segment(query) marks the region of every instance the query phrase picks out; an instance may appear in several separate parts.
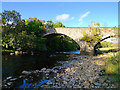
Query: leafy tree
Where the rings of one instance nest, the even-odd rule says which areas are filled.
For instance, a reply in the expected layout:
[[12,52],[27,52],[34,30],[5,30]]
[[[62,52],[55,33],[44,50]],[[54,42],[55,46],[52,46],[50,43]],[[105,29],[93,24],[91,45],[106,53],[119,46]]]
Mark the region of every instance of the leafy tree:
[[55,22],[55,24],[52,20],[48,20],[50,21],[47,21],[46,28],[51,28],[62,27],[66,27],[60,22]]
[[30,34],[32,33],[30,32],[34,32],[34,33],[37,37],[41,37],[44,32],[45,28],[41,21],[37,19],[32,19],[31,17],[31,20],[26,21],[27,29],[27,33]]
[[52,21],[53,20],[49,20],[48,22],[47,20],[46,28],[53,28],[54,24]]
[[27,20],[21,20],[21,15],[17,12],[13,10],[14,11],[4,11],[2,14],[3,29],[2,30],[2,46],[7,49],[12,49],[16,50],[29,51],[40,50],[42,51],[45,47],[44,48],[44,43],[45,39],[43,38],[42,37],[43,34],[45,29],[45,24],[44,26],[43,22],[36,18],[30,18]]
[[53,27],[53,28],[58,27],[66,27],[60,22],[56,22]]
[[4,10],[4,12],[2,14],[2,21],[3,25],[8,27],[9,26],[15,26],[18,22],[19,21],[21,20],[21,15],[17,12],[15,10],[9,11]]
[[88,33],[84,31],[82,32],[83,34],[83,36],[81,40],[88,42],[89,46],[93,46],[93,48],[95,44],[100,41],[102,34],[99,27],[101,25],[97,22],[98,23],[91,22],[91,25],[89,25],[89,32],[88,30],[89,34]]
[[14,32],[15,30],[15,26],[19,23],[17,22],[21,21],[21,17],[19,16],[21,16],[18,12],[14,11],[16,10],[10,11],[3,10],[5,11],[1,13],[2,19],[2,25],[3,23],[2,28],[2,41],[3,45],[2,43],[3,48],[5,45],[7,49],[8,48],[10,40],[11,37],[12,39],[14,35],[12,35],[16,33]]
[[45,30],[45,26],[41,21],[36,18],[31,18],[27,21],[26,19],[25,24],[26,26],[27,24],[27,31],[28,35],[31,35],[33,33],[36,37],[34,40],[35,47],[34,50],[39,50],[44,51],[45,49],[45,44],[44,46],[45,38],[42,38],[43,33],[44,35]]

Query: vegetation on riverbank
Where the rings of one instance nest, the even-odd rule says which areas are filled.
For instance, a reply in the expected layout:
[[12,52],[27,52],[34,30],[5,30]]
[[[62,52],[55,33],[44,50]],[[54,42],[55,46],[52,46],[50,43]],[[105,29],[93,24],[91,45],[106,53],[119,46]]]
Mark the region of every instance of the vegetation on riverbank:
[[[45,46],[46,38],[43,38],[43,34],[47,31],[47,29],[51,28],[60,27],[66,27],[60,22],[55,22],[55,23],[50,20],[46,22],[44,20],[40,20],[36,18],[30,18],[27,20],[21,19],[21,17],[20,13],[14,10],[12,11],[6,11],[6,10],[1,14],[2,16],[2,24],[3,22],[2,29],[2,48],[5,50],[1,50],[4,52],[2,53],[7,53],[13,51],[11,52],[15,51],[32,52],[43,52],[47,51],[46,44]],[[51,45],[48,46],[50,50],[55,49],[53,50],[58,50],[58,49],[67,51],[76,49],[78,47],[71,39],[71,38],[60,36],[59,36],[51,39],[50,43],[52,43],[53,46],[52,46]],[[61,45],[62,42],[64,42],[65,46],[63,47]],[[62,37],[63,37],[63,39],[59,39]],[[55,43],[57,46],[54,45],[54,44],[55,41]],[[62,47],[61,49],[58,47]],[[55,48],[52,47],[54,46],[54,47],[57,47]],[[68,44],[70,43],[71,45]],[[57,40],[59,41],[56,41]]]
[[103,69],[108,76],[112,78],[111,82],[115,84],[119,84],[120,82],[120,76],[119,78],[120,74],[120,51],[116,53],[111,53],[113,54],[115,54],[107,58],[106,63],[105,61],[106,64],[104,68]]

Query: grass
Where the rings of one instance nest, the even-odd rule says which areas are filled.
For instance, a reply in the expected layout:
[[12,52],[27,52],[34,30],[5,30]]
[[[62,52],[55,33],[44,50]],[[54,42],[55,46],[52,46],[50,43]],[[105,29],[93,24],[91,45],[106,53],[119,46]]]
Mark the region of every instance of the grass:
[[108,57],[105,63],[106,63],[106,64],[105,68],[104,68],[107,74],[119,74],[120,67],[119,63],[120,65],[120,51],[118,52],[116,52],[118,53],[113,55],[113,56]]
[[113,84],[120,83],[120,51],[118,52],[116,52],[118,53],[113,55],[113,56],[108,57],[105,63],[106,63],[105,67],[102,69],[105,71],[106,75],[108,75],[114,80],[111,82],[115,83]]
[[104,48],[99,48],[99,50],[103,51],[107,51],[111,50],[118,49],[118,47],[108,47]]

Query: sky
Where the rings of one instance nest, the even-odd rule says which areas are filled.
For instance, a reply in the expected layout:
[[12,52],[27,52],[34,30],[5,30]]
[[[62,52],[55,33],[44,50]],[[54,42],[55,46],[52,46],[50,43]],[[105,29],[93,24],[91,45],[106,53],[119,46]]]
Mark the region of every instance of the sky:
[[66,27],[89,27],[87,26],[91,24],[91,21],[98,22],[99,22],[101,27],[111,27],[118,26],[118,3],[116,2],[2,2],[2,11],[7,10],[15,10],[21,14],[22,19],[34,18],[35,17],[41,20],[46,20],[44,21],[52,20],[54,22],[59,21],[63,23]]

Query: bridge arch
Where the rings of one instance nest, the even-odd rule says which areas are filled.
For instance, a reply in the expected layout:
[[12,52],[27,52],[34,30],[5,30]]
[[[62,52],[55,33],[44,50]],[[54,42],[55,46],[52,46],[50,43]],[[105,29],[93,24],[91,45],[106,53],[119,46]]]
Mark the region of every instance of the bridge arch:
[[97,50],[97,44],[98,46],[101,42],[111,38],[115,37],[115,35],[113,36],[114,35],[105,37],[95,44],[94,49],[95,52],[97,52],[96,48]]
[[[77,43],[74,39],[67,35],[59,33],[53,33],[45,35],[44,34],[43,38],[47,38],[47,40],[46,41],[56,36],[58,36],[63,35],[72,39],[79,47],[78,50],[80,50],[80,44],[79,46],[78,42]],[[61,36],[61,38],[62,38],[62,37]]]
[[[73,38],[67,35],[61,33],[49,33],[49,34],[46,34],[43,36],[44,38],[52,38],[52,37],[59,36],[59,35],[64,35],[70,37],[73,41],[75,41],[77,45],[78,44],[79,45],[79,50],[80,50],[81,54],[88,54],[89,52],[88,51],[89,48],[88,48],[89,47],[86,41],[80,41],[80,39],[73,39]],[[89,51],[90,51],[90,50]],[[91,52],[90,52],[91,53]],[[92,53],[93,54],[93,53]]]
[[[57,34],[62,34],[67,36],[71,38],[79,45],[81,54],[83,53],[81,52],[85,53],[89,52],[93,54],[94,54],[94,52],[95,48],[94,48],[97,43],[100,43],[98,42],[97,42],[93,45],[95,46],[88,46],[87,42],[85,41],[81,41],[82,36],[83,38],[83,33],[82,32],[84,31],[88,33],[89,34],[90,34],[89,29],[89,27],[61,27],[57,28],[54,28],[48,29],[44,35],[42,36],[45,37],[48,35],[52,34],[56,35]],[[109,37],[110,36],[114,35],[114,31],[113,27],[100,27],[101,32],[103,33],[101,41],[103,39],[104,41],[104,39]]]
[[94,47],[95,47],[101,42],[107,39],[115,37],[116,36],[111,35],[113,36],[108,36],[103,38],[103,39],[100,40],[100,42],[97,42]]

